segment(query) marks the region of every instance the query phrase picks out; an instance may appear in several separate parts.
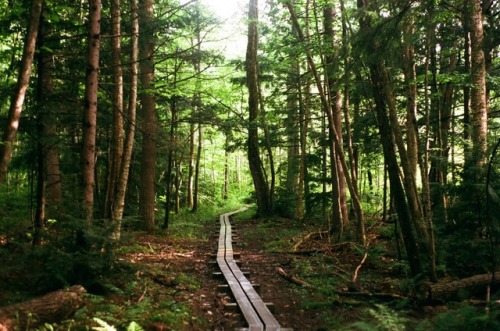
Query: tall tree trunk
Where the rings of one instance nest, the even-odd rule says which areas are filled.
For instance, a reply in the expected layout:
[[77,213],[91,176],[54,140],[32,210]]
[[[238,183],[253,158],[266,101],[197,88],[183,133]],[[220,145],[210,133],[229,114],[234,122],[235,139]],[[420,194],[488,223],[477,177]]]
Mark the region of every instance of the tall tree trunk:
[[195,156],[195,125],[193,117],[190,122],[189,137],[189,156],[188,173],[187,196],[187,200],[188,208],[192,210],[194,202],[193,200],[194,178]]
[[[397,144],[402,158],[406,158],[404,146],[401,146],[401,141],[397,142],[395,135],[401,136],[399,132],[395,132],[394,126],[399,126],[398,122],[395,118],[394,100],[390,94],[390,88],[387,84],[386,70],[379,55],[376,61],[370,64],[370,74],[372,83],[375,102],[375,108],[384,155],[388,170],[391,192],[394,199],[399,221],[404,239],[408,259],[412,275],[416,276],[421,273],[422,269],[419,253],[419,245],[414,233],[415,229],[414,220],[410,211],[399,173],[400,171],[395,146]],[[371,21],[368,15],[364,15],[359,18],[360,24],[360,31],[365,35],[372,34],[371,27]],[[376,54],[380,51],[376,40],[372,40],[367,46],[367,50],[368,54]],[[357,0],[358,10],[365,11],[363,10],[372,9],[368,4],[368,0]],[[388,109],[392,122],[392,126],[387,113]],[[405,173],[405,177],[410,176],[412,174]],[[406,165],[408,166],[407,159],[405,159]],[[388,106],[386,102],[392,102]]]
[[40,108],[41,114],[39,120],[41,127],[41,139],[43,143],[43,148],[46,188],[46,200],[49,217],[56,218],[58,214],[62,212],[62,199],[61,176],[59,157],[56,146],[58,141],[56,124],[57,120],[56,112],[53,99],[54,85],[52,77],[54,69],[54,57],[51,50],[54,46],[48,36],[51,31],[48,23],[43,18],[43,11],[40,26],[40,31],[38,37],[38,102],[40,102]]
[[[176,135],[177,116],[176,101],[175,95],[171,100],[170,104],[171,118],[168,149],[167,166],[165,177],[165,210],[164,221],[162,227],[164,229],[168,229],[169,227],[171,207],[172,205],[172,193],[174,160],[174,156],[175,152],[174,150]],[[174,78],[174,89],[176,84],[176,78]]]
[[40,17],[42,9],[43,0],[33,0],[30,15],[26,37],[16,87],[10,103],[7,125],[3,134],[0,146],[0,185],[6,173],[11,159],[14,146],[15,139],[18,129],[24,101],[29,82],[31,72],[39,26]]
[[139,28],[138,5],[138,0],[131,0],[131,43],[130,72],[131,76],[127,115],[127,127],[123,150],[121,165],[117,186],[112,215],[119,229],[123,217],[125,201],[133,149],[135,135],[137,94],[138,84],[138,70],[139,48],[138,44],[139,40]]
[[[468,6],[468,2],[464,1],[464,6],[462,20],[463,27],[464,47],[464,74],[469,75],[470,73],[471,63],[470,52],[471,54],[470,35],[470,31],[467,6]],[[463,122],[464,131],[463,133],[463,137],[466,141],[470,140],[471,136],[470,123],[470,99],[471,89],[469,84],[464,84],[463,89],[463,105],[464,109]]]
[[[121,164],[123,156],[124,141],[123,106],[123,79],[121,55],[121,7],[120,0],[111,0],[111,23],[112,41],[111,46],[112,68],[112,111],[113,115],[112,142],[109,159],[109,168],[106,193],[104,209],[104,214],[105,218],[116,219],[113,214],[114,209],[113,205],[116,199],[116,192],[121,169]],[[115,229],[115,235],[119,236],[119,229]]]
[[[194,169],[192,207],[192,212],[196,212],[199,207],[199,191],[200,169],[202,149],[203,137],[201,114],[202,110],[201,108],[202,104],[201,96],[200,92],[201,88],[201,42],[202,44],[199,10],[200,12],[200,4],[199,0],[196,0],[196,4],[197,18],[195,31],[196,37],[195,41],[196,53],[194,64],[194,68],[196,75],[196,90],[193,98],[194,104],[193,115],[192,117],[197,119],[197,126],[198,138],[196,158],[194,165]],[[193,148],[194,150],[194,143]]]
[[193,203],[192,212],[197,212],[199,205],[199,186],[201,159],[202,149],[203,135],[202,125],[200,121],[197,125],[197,132],[198,140],[196,156],[195,165],[194,186],[193,199]]
[[[364,223],[364,218],[363,211],[359,195],[356,186],[353,185],[350,174],[345,158],[338,133],[335,126],[329,128],[333,134],[333,138],[335,145],[335,150],[338,155],[340,163],[344,171],[345,179],[350,192],[355,216],[358,224],[360,236],[359,240],[364,245],[366,241]],[[306,48],[306,55],[311,72],[314,78],[322,106],[327,114],[332,114],[332,112],[328,110],[329,105],[320,77],[316,68],[316,65],[308,48]],[[291,15],[293,25],[297,31],[299,40],[304,43],[306,43],[306,39],[299,24],[297,15],[291,3],[285,3]],[[329,123],[334,123],[334,119],[329,119]]]
[[261,217],[271,213],[271,205],[269,188],[264,174],[262,161],[260,156],[258,128],[259,107],[258,66],[257,60],[258,38],[257,24],[258,24],[258,0],[250,0],[249,4],[248,29],[248,42],[246,56],[247,85],[249,92],[249,97],[248,101],[249,105],[248,148],[248,157],[250,170],[253,180],[256,195],[258,212]]
[[[297,81],[300,70],[298,67],[298,61],[294,61],[291,66],[287,79],[287,112],[284,124],[285,124],[287,140],[286,156],[287,160],[286,181],[285,185],[287,193],[291,194],[285,197],[284,201],[290,207],[297,204],[297,208],[295,210],[287,208],[288,216],[293,217],[303,218],[303,177],[301,177],[299,157],[300,149],[300,141],[301,124],[299,121],[299,107],[297,93],[298,88]],[[297,192],[296,196],[291,192]]]
[[83,176],[83,207],[86,221],[90,223],[93,219],[95,176],[96,138],[97,126],[96,128],[97,112],[98,84],[98,77],[101,33],[100,29],[101,11],[101,0],[90,0],[89,5],[89,26],[88,45],[87,68],[85,95],[85,105],[83,119],[83,136],[82,141],[83,145],[82,152],[83,168],[82,172]]
[[154,4],[154,0],[143,0],[139,5],[140,33],[139,39],[140,55],[140,78],[142,85],[142,91],[140,95],[142,110],[142,131],[143,135],[141,169],[141,183],[139,199],[139,212],[144,221],[144,225],[147,230],[153,230],[155,226],[155,202],[156,194],[155,185],[156,167],[157,147],[156,143],[157,135],[157,122],[154,93],[152,92],[154,79],[154,52],[155,48],[154,37],[154,15],[153,10]]
[[222,198],[223,200],[227,200],[229,196],[228,194],[229,190],[229,154],[227,148],[228,150],[228,138],[226,135],[225,139],[224,158],[224,179],[222,193]]
[[53,144],[54,136],[50,135],[48,128],[53,128],[53,117],[50,109],[49,102],[53,93],[53,82],[51,78],[52,70],[52,55],[48,53],[44,46],[49,47],[45,45],[45,41],[47,34],[47,24],[44,19],[44,10],[42,10],[40,21],[37,45],[39,50],[37,56],[38,68],[37,77],[37,92],[36,99],[39,112],[37,119],[37,174],[36,197],[36,211],[34,221],[33,246],[42,244],[42,232],[45,225],[46,215],[46,187],[48,175],[47,166],[47,153],[49,146]]
[[487,118],[488,120],[487,111],[486,69],[484,46],[484,38],[482,18],[482,11],[481,0],[466,0],[466,5],[468,24],[470,30],[471,58],[471,132],[472,150],[466,161],[466,165],[465,174],[476,174],[471,179],[475,182],[481,178],[481,171],[485,167],[487,159]]
[[[338,240],[342,241],[343,232],[345,227],[349,222],[344,171],[340,163],[338,154],[335,150],[335,143],[333,140],[333,133],[331,129],[334,125],[337,133],[342,132],[342,96],[340,90],[339,80],[335,78],[339,76],[337,72],[340,70],[339,65],[339,52],[334,50],[335,34],[333,27],[335,16],[335,10],[332,3],[324,9],[324,40],[327,52],[325,56],[326,76],[328,94],[331,100],[329,110],[331,113],[327,118],[334,121],[328,124],[330,128],[331,162],[332,193],[333,226],[330,232],[337,235]],[[343,154],[343,142],[342,135],[340,134],[338,138]]]
[[[358,162],[359,156],[357,144],[358,140],[359,130],[353,131],[351,124],[349,108],[351,100],[349,82],[349,72],[345,70],[343,78],[344,88],[343,111],[346,130],[346,143],[348,150],[350,165],[351,176],[354,186],[358,187]],[[348,20],[345,9],[344,1],[340,0],[340,6],[342,22],[342,56],[345,68],[349,68],[351,64],[350,61],[350,57],[348,35],[348,25],[347,20]],[[357,122],[359,117],[359,102],[357,99],[354,108],[354,121]]]
[[307,162],[307,140],[309,120],[309,106],[308,102],[309,86],[308,80],[303,81],[301,78],[300,62],[297,62],[295,70],[297,77],[297,85],[299,109],[300,137],[300,159],[298,193],[297,212],[297,218],[301,220],[309,213],[311,208],[309,201],[310,196],[308,175],[307,170],[308,169]]

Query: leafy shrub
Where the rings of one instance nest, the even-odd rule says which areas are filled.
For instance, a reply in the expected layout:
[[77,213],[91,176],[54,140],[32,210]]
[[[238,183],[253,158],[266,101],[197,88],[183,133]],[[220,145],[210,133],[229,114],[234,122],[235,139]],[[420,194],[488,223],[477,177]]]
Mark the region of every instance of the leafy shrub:
[[417,326],[417,330],[422,331],[426,330],[441,331],[453,330],[456,331],[484,330],[500,330],[500,312],[496,310],[486,313],[484,309],[479,308],[469,305],[465,305],[458,309],[445,312],[439,315],[432,321],[424,321]]
[[402,331],[406,329],[405,324],[409,321],[405,318],[401,317],[398,313],[391,309],[385,306],[380,304],[376,304],[374,308],[370,308],[365,311],[365,314],[369,320],[369,321],[356,322],[347,328],[349,330],[376,331]]

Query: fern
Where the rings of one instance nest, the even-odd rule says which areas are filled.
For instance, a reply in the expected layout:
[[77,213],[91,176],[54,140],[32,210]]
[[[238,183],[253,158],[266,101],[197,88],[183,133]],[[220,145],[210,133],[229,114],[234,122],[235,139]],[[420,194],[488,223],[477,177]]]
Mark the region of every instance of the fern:
[[113,326],[110,325],[106,322],[94,316],[93,321],[100,325],[97,327],[93,327],[92,330],[99,331],[117,331],[117,329]]

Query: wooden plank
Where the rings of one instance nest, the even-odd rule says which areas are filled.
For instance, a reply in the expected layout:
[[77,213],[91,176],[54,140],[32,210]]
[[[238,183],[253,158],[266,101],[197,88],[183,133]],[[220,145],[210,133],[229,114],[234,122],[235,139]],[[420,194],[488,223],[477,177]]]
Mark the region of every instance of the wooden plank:
[[282,330],[278,322],[256,291],[254,287],[241,271],[234,258],[232,243],[232,227],[229,220],[230,216],[242,211],[243,209],[233,212],[220,215],[220,232],[218,244],[217,258],[217,262],[239,307],[249,326],[247,330],[254,331],[260,330],[275,331]]

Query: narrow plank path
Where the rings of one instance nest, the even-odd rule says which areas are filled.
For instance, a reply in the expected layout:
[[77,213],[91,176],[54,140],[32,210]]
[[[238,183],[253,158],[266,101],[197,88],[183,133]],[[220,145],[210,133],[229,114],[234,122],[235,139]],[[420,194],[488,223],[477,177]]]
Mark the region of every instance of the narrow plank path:
[[240,269],[234,259],[234,254],[232,244],[232,228],[229,220],[230,216],[245,210],[246,208],[220,215],[220,229],[217,254],[216,259],[219,267],[226,280],[234,298],[240,310],[248,324],[247,331],[283,331],[285,330],[290,331],[291,329],[281,328],[278,322],[262,299],[257,293],[254,287]]

